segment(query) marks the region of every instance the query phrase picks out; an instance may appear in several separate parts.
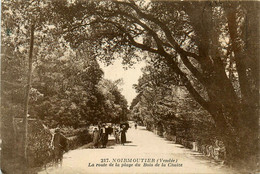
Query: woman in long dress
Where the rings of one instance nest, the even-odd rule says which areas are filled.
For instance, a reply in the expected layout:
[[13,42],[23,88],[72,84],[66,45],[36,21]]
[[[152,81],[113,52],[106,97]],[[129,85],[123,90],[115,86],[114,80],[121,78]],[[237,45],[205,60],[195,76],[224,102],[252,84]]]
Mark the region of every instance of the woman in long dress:
[[106,146],[108,142],[108,131],[104,124],[103,123],[102,129],[101,127],[100,134],[101,138],[102,148],[106,148]]
[[126,144],[126,130],[125,125],[122,126],[121,135],[121,142],[123,146],[125,142]]

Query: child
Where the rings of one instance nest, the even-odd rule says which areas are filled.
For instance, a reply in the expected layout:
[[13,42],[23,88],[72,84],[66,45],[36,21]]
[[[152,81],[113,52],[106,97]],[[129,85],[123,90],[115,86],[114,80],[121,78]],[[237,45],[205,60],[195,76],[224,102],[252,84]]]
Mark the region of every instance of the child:
[[93,143],[95,148],[98,148],[99,138],[99,132],[97,128],[94,128],[93,135]]
[[117,127],[115,130],[115,139],[117,144],[121,143],[120,142],[120,132]]

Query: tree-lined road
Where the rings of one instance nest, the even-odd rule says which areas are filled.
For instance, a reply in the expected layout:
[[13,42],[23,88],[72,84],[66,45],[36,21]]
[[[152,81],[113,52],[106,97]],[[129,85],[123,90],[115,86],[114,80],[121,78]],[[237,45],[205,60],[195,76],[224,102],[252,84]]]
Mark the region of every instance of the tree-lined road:
[[[147,131],[144,127],[138,127],[138,129],[130,128],[127,133],[127,141],[130,141],[125,146],[119,145],[112,146],[105,149],[78,149],[70,151],[64,155],[63,166],[58,168],[50,167],[45,171],[41,171],[40,174],[43,174],[47,172],[53,174],[75,174],[118,173],[122,174],[127,173],[194,173],[232,173],[237,173],[228,168],[216,163],[211,160],[207,159],[198,153],[185,148],[182,146],[171,142],[157,136],[151,132]],[[145,163],[155,165],[158,158],[159,159],[158,163],[161,164],[160,159],[171,160],[170,162],[165,162],[166,166],[164,167],[142,167],[145,162],[140,162],[141,166],[140,167],[136,167],[134,162],[117,162],[121,166],[117,167],[108,167],[109,163],[111,162],[115,165],[113,159],[117,161],[123,159],[142,159],[150,159],[151,161]],[[96,167],[96,164],[103,164],[100,159],[110,159],[106,166],[102,166]],[[125,163],[129,166],[120,167]],[[90,167],[91,163],[95,165],[95,167]],[[174,160],[178,160],[177,162],[172,161]],[[155,162],[152,161],[154,158]]]

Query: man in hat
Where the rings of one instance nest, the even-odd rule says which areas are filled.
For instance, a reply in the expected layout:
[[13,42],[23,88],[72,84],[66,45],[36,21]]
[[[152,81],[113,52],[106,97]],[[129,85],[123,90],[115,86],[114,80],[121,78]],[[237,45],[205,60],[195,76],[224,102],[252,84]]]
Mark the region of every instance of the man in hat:
[[60,164],[61,166],[62,164],[63,155],[64,151],[67,151],[67,140],[65,136],[61,134],[60,130],[61,129],[57,128],[56,127],[55,132],[53,137],[52,146],[54,150],[54,161],[57,166],[59,162]]

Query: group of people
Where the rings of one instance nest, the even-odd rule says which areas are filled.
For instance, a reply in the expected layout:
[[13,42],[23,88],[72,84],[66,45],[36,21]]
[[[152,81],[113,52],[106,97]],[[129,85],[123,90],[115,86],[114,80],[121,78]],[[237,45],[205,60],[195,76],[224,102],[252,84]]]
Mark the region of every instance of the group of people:
[[105,148],[106,148],[108,141],[108,136],[111,134],[113,134],[115,138],[115,142],[118,144],[120,144],[120,142],[123,146],[126,142],[126,133],[127,129],[126,125],[118,126],[120,125],[109,126],[105,124],[102,124],[102,126],[95,127],[93,133],[93,144],[95,148],[100,148],[98,147]]
[[[111,126],[111,125],[102,124],[94,128],[93,133],[93,144],[95,148],[106,148],[108,141],[108,139],[109,135],[113,134],[115,138],[115,143],[120,144],[124,145],[126,142],[126,133],[129,126],[130,125],[115,125]],[[54,163],[55,165],[62,164],[63,154],[68,151],[68,141],[66,137],[62,134],[59,128],[56,128],[52,137],[51,143],[51,147],[53,151],[54,159]],[[135,129],[137,128],[137,124],[135,124]]]

